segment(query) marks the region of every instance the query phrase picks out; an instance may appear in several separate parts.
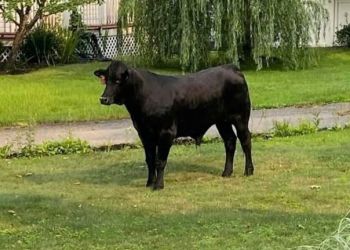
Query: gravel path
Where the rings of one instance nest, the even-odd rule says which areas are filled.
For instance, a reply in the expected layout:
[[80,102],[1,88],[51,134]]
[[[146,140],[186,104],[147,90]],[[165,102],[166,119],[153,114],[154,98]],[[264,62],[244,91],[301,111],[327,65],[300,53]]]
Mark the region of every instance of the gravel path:
[[[34,143],[38,144],[50,140],[60,140],[70,135],[87,141],[90,145],[98,147],[100,146],[124,144],[133,143],[139,141],[137,134],[130,119],[122,119],[122,120],[95,122],[74,123],[68,124],[41,125],[31,128],[20,128],[16,127],[6,128],[0,128],[0,147],[9,144],[13,144],[15,148],[19,147],[25,143],[29,135],[33,135]],[[263,133],[270,132],[273,127],[274,121],[287,121],[292,124],[296,125],[303,121],[307,120],[312,121],[316,119],[320,119],[320,128],[330,128],[338,125],[343,126],[350,123],[350,103],[336,103],[332,104],[308,106],[299,108],[293,107],[274,109],[270,109],[254,110],[251,117],[250,128],[253,133]],[[213,137],[219,136],[214,125],[207,131],[206,136]]]

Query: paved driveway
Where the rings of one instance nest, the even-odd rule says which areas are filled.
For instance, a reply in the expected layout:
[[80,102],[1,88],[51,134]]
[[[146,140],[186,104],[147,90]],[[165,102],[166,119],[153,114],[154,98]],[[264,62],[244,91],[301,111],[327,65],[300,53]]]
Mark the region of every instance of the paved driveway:
[[[15,148],[24,144],[28,135],[33,134],[35,144],[50,140],[60,140],[70,135],[87,141],[91,145],[96,147],[104,145],[112,145],[133,143],[139,141],[137,134],[133,127],[130,119],[122,119],[122,120],[95,122],[75,123],[69,124],[41,125],[31,128],[0,128],[0,147],[9,144],[13,144]],[[277,109],[271,109],[253,110],[250,125],[252,133],[263,133],[270,132],[273,127],[274,121],[287,121],[294,125],[306,120],[311,121],[318,119],[320,120],[320,128],[327,128],[337,126],[343,126],[350,123],[350,103],[333,103],[335,104],[319,105],[298,108],[292,107]],[[218,133],[214,125],[207,131],[206,136],[211,137],[217,137]]]

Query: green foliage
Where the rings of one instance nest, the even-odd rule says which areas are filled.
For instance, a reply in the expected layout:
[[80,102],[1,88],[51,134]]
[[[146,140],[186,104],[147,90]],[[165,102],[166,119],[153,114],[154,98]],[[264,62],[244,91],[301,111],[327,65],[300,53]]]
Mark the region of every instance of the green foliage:
[[58,155],[81,154],[92,152],[92,148],[88,144],[87,142],[79,139],[71,138],[73,137],[68,137],[61,141],[48,141],[41,144],[35,144],[31,135],[28,135],[27,141],[25,145],[18,150],[14,150],[12,145],[6,145],[0,148],[0,159],[4,159],[16,157],[40,157]]
[[327,18],[327,13],[319,0],[315,1],[289,0],[284,1],[276,0],[229,0],[225,1],[213,0],[173,0],[169,1],[157,0],[153,1],[141,0],[121,0],[119,12],[120,22],[125,26],[129,25],[128,18],[133,15],[133,23],[135,31],[136,40],[140,46],[140,52],[143,57],[147,58],[150,63],[157,64],[175,56],[179,56],[181,65],[184,70],[195,70],[207,66],[209,53],[214,49],[219,52],[223,61],[238,63],[242,60],[246,62],[253,60],[258,69],[269,65],[272,58],[277,58],[282,61],[285,67],[296,69],[305,67],[315,62],[314,50],[307,49],[315,33],[314,39],[318,41],[322,20]]
[[29,63],[52,65],[59,63],[71,63],[77,61],[76,52],[76,48],[79,41],[79,36],[76,32],[58,27],[53,27],[42,25],[34,29],[28,36],[24,42],[21,49],[25,58],[25,60]]
[[68,1],[62,0],[49,0],[51,1],[45,0],[40,1],[24,0],[20,1],[16,0],[2,0],[0,3],[3,10],[1,14],[5,17],[5,19],[10,21],[15,18],[18,14],[18,12],[27,11],[28,8],[29,12],[33,11],[36,13],[38,12],[47,15],[57,14],[66,10],[74,10],[78,6],[94,2],[101,2],[96,0],[72,0]]
[[337,43],[338,45],[350,48],[350,24],[346,24],[348,25],[344,25],[341,30],[336,31]]
[[81,13],[79,12],[77,8],[74,8],[71,13],[70,15],[69,30],[76,32],[76,31],[81,32],[79,31],[84,31],[86,28],[86,26],[84,25]]
[[347,214],[339,223],[337,230],[330,236],[318,245],[314,246],[303,246],[297,248],[300,250],[329,250],[334,249],[345,250],[350,249],[350,214]]
[[[14,70],[16,65],[16,59],[18,54],[20,50],[20,47],[26,38],[28,34],[42,18],[68,10],[74,10],[78,6],[89,3],[96,2],[96,0],[72,0],[68,1],[64,0],[44,0],[38,1],[26,0],[22,1],[12,0],[0,0],[0,12],[5,21],[9,22],[13,22],[17,27],[15,36],[14,40],[12,44],[12,49],[9,57],[7,62],[7,66],[10,71]],[[50,58],[46,58],[47,64]]]
[[2,147],[0,147],[0,159],[8,158],[11,155],[12,145],[6,145]]
[[46,26],[42,25],[34,29],[28,36],[24,42],[21,49],[25,58],[29,63],[44,64],[50,65],[55,64],[59,61],[59,56],[61,52],[62,44],[62,39],[56,31],[56,30],[51,27]]
[[289,123],[286,121],[282,121],[284,122],[274,122],[273,135],[279,137],[284,137],[300,135],[312,134],[317,132],[318,130],[318,123],[313,122],[305,121],[299,124],[298,126],[294,127]]
[[79,33],[71,30],[60,28],[58,28],[58,32],[60,37],[61,37],[61,46],[59,58],[60,63],[66,64],[69,63],[77,62],[78,60],[77,56],[76,51],[79,41]]
[[59,155],[78,154],[91,152],[91,148],[86,141],[83,141],[79,139],[75,139],[70,136],[62,141],[49,141],[39,145],[35,145],[31,143],[24,146],[17,155],[19,157],[41,157],[46,156]]

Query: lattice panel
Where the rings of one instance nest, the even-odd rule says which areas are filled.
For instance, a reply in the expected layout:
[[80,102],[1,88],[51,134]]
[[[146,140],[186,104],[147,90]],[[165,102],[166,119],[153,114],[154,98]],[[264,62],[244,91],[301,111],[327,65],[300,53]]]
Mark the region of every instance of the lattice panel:
[[102,36],[98,38],[98,42],[104,56],[108,58],[114,58],[118,56],[119,55],[130,55],[135,54],[138,50],[137,46],[136,45],[135,40],[133,35],[124,35],[122,41],[119,37],[115,36],[110,36],[104,37]]
[[127,36],[123,36],[123,39],[120,50],[121,55],[126,55],[135,54],[138,50],[137,45],[136,47],[135,39],[133,35],[125,35]]
[[[3,53],[0,54],[0,63],[3,63],[7,61],[9,57],[11,49],[11,47],[5,47],[5,51],[4,49]],[[18,62],[21,58],[21,56],[23,56],[22,52],[20,51],[17,56],[17,59],[16,59]]]
[[4,51],[2,51],[4,52],[0,54],[0,63],[6,62],[10,54],[11,48],[7,47],[6,47]]
[[104,57],[108,58],[112,58],[116,57],[118,53],[118,49],[117,44],[118,46],[118,41],[117,36],[105,36],[103,37],[98,37],[98,42],[99,46],[101,49]]

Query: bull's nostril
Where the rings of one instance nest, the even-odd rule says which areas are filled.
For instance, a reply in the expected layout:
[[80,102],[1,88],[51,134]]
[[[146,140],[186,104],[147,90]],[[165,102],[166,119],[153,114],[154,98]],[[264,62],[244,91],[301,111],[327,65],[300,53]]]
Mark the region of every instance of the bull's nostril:
[[108,102],[108,98],[106,97],[100,97],[100,100],[101,104],[106,104]]

